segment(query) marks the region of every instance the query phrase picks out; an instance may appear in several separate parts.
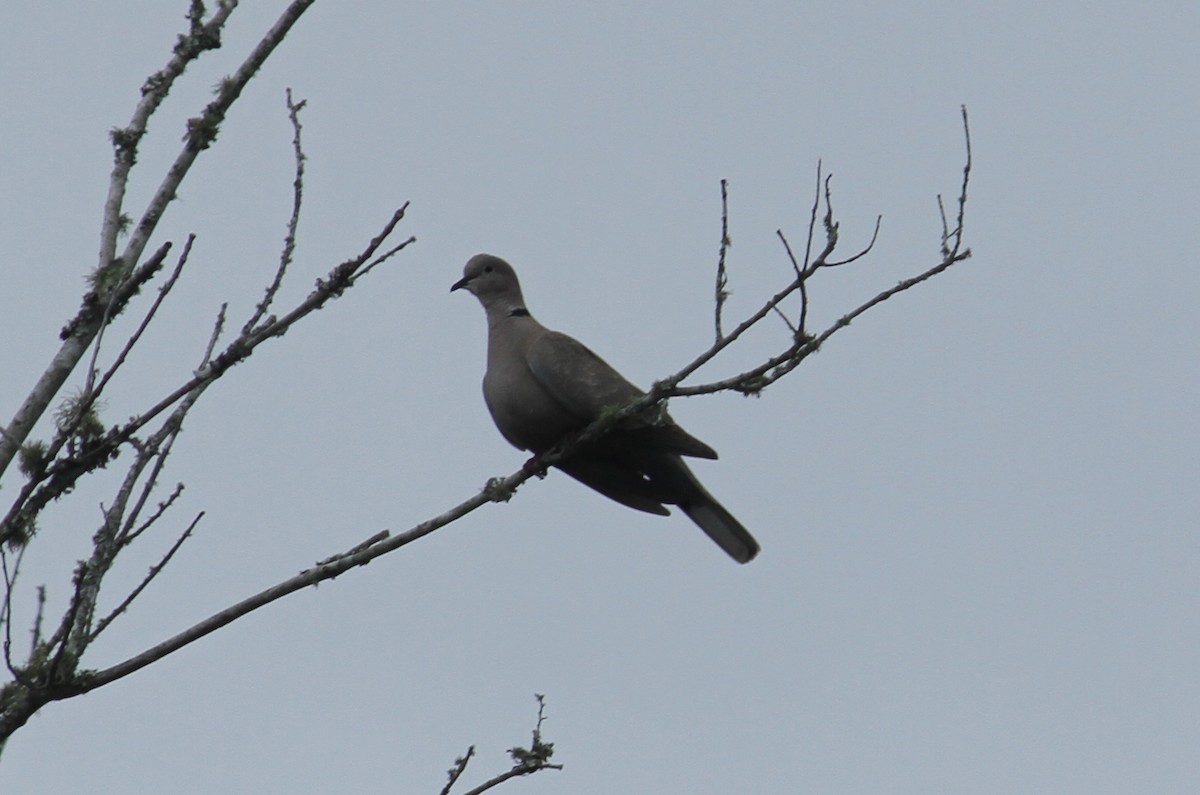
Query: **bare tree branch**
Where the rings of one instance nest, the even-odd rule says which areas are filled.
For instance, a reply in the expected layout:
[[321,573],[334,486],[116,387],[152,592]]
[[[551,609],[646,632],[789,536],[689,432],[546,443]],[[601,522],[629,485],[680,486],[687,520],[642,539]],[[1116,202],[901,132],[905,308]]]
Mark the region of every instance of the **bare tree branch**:
[[139,584],[106,616],[96,623],[95,629],[90,634],[89,642],[96,638],[119,616],[123,613],[168,564],[175,554],[189,538],[204,515],[202,510],[185,529],[156,565],[151,566],[147,574]]
[[377,257],[376,253],[404,217],[407,204],[397,210],[379,233],[362,252],[332,269],[324,279],[319,279],[312,293],[281,318],[269,317],[245,335],[241,335],[221,352],[198,369],[189,380],[152,406],[123,425],[112,428],[80,455],[47,468],[39,478],[31,478],[23,487],[12,507],[0,523],[0,544],[18,542],[29,525],[29,519],[49,502],[72,488],[81,476],[105,464],[116,455],[118,448],[130,440],[141,428],[190,394],[212,383],[229,369],[250,356],[259,345],[273,338],[281,336],[294,324],[338,297],[371,269],[415,241],[415,237],[410,237]]
[[[543,741],[541,729],[544,720],[545,696],[541,694],[534,694],[539,704],[537,721],[533,730],[533,741],[529,749],[518,746],[508,750],[515,764],[511,769],[494,777],[463,794],[464,795],[480,795],[506,781],[516,777],[525,776],[547,769],[561,770],[563,765],[549,763],[554,751],[554,744]],[[474,752],[474,746],[471,746],[466,755],[455,760],[455,766],[448,771],[449,781],[440,794],[449,795],[451,789],[461,775]]]
[[[966,111],[962,112],[967,151],[956,225],[951,229],[942,205],[941,261],[866,301],[814,336],[808,333],[809,281],[826,268],[853,263],[870,252],[879,236],[879,217],[869,243],[846,259],[832,260],[841,233],[832,209],[831,176],[817,172],[817,189],[802,263],[779,231],[794,278],[727,334],[722,317],[728,284],[727,254],[729,250],[727,184],[722,181],[722,235],[714,300],[714,343],[631,405],[610,410],[586,428],[504,478],[494,478],[478,493],[449,510],[395,535],[385,530],[282,581],[217,612],[169,638],[104,669],[86,670],[80,663],[90,641],[110,626],[163,570],[196,526],[198,515],[139,584],[99,621],[95,620],[101,584],[119,552],[156,522],[178,495],[178,489],[144,522],[139,522],[187,413],[208,386],[266,341],[277,336],[354,285],[357,280],[416,240],[388,243],[408,205],[401,206],[364,249],[317,280],[314,291],[281,317],[267,314],[292,260],[302,200],[304,154],[300,144],[299,113],[304,103],[294,103],[289,93],[288,106],[293,125],[296,175],[288,230],[275,274],[237,338],[216,353],[225,322],[224,306],[214,326],[199,368],[173,392],[121,425],[85,436],[67,457],[58,458],[88,411],[78,408],[55,440],[58,447],[35,468],[0,526],[0,544],[18,540],[31,531],[33,519],[48,502],[72,489],[80,477],[110,461],[123,446],[136,452],[93,540],[93,554],[76,568],[70,602],[55,633],[43,641],[37,628],[29,661],[23,668],[10,660],[12,578],[5,564],[5,651],[14,680],[0,691],[0,745],[45,704],[85,693],[123,678],[295,591],[329,580],[409,544],[490,502],[508,500],[520,486],[636,413],[652,417],[657,405],[672,397],[732,390],[753,395],[788,373],[830,337],[866,311],[971,256],[962,243],[971,158]],[[790,335],[780,352],[750,370],[709,383],[682,385],[771,312],[783,317]],[[251,56],[199,118],[190,121],[186,150],[195,154],[210,144],[223,115],[261,61]],[[95,293],[109,302],[70,330],[72,340],[89,328],[92,340],[129,299],[112,299],[146,283],[167,256],[165,246],[155,258],[122,275],[117,286]],[[541,740],[544,703],[539,695],[539,715],[531,749],[513,748],[514,767],[466,794],[477,795],[509,779],[550,767],[552,745]],[[290,26],[286,13],[255,51],[265,57]],[[187,250],[134,335],[139,337],[180,272]],[[802,298],[795,323],[779,307],[795,292]],[[126,356],[130,343],[87,398],[92,401]],[[456,760],[446,792],[457,782],[472,754]],[[814,255],[815,228],[819,217],[825,232],[824,248]],[[121,260],[132,263],[142,251],[131,242]],[[137,231],[148,236],[153,201]],[[207,29],[199,11],[193,9],[193,31]],[[22,443],[25,437],[9,428],[2,441]],[[164,413],[160,426],[146,438],[137,436]],[[308,3],[294,3],[288,10],[301,13]]]
[[968,115],[965,104],[961,108],[966,150],[966,160],[963,171],[963,179],[958,198],[958,210],[955,229],[947,230],[947,221],[941,195],[937,197],[942,223],[943,233],[941,250],[944,257],[950,257],[960,249],[964,230],[965,207],[972,163],[972,151]]
[[196,235],[189,235],[182,251],[171,274],[159,288],[157,297],[145,313],[139,326],[130,336],[120,352],[98,383],[93,388],[90,383],[91,372],[94,372],[95,364],[101,345],[103,330],[102,328],[93,347],[94,354],[89,372],[89,384],[85,386],[84,393],[92,404],[100,397],[105,387],[119,370],[150,324],[165,299],[177,282],[189,258]]
[[205,52],[221,47],[221,32],[229,17],[237,7],[237,1],[219,3],[216,13],[205,23],[202,18],[203,4],[194,3],[189,16],[190,29],[187,35],[181,35],[174,49],[173,56],[163,68],[149,77],[142,86],[142,100],[138,103],[128,126],[112,131],[111,136],[115,151],[114,165],[104,210],[99,257],[101,268],[115,259],[117,240],[123,226],[123,206],[129,175],[137,159],[138,146],[147,129],[148,121],[168,95],[176,79],[182,75],[188,65]]
[[248,336],[269,309],[293,259],[303,197],[304,163],[306,159],[302,147],[299,114],[306,104],[306,99],[295,104],[289,87],[286,92],[286,100],[293,131],[293,148],[295,163],[295,174],[293,182],[293,198],[292,211],[287,224],[287,232],[281,252],[279,265],[273,279],[266,289],[263,298],[243,327],[242,336]]
[[731,240],[728,233],[728,184],[727,180],[722,179],[720,183],[721,191],[721,237],[714,294],[714,322],[715,340],[719,342],[723,338],[722,325],[722,313],[725,302],[729,294],[727,288],[726,255],[731,244]]
[[136,108],[129,126],[112,133],[116,156],[102,223],[100,255],[96,273],[98,287],[64,331],[64,342],[0,437],[0,475],[5,471],[34,427],[85,353],[102,326],[117,316],[135,292],[130,286],[139,271],[134,268],[164,212],[199,153],[213,142],[225,115],[250,80],[314,0],[294,0],[234,74],[222,82],[217,99],[210,103],[201,115],[189,121],[184,146],[143,213],[120,257],[115,256],[116,241],[124,221],[123,206],[129,171],[136,161],[137,147],[146,131],[146,124],[186,66],[204,52],[220,46],[220,31],[237,4],[235,0],[221,0],[214,15],[203,25],[198,17],[202,4],[194,4],[189,35],[180,38],[172,58],[164,68],[150,77],[143,87],[143,99]]
[[165,465],[165,455],[158,455],[154,470],[144,486],[142,495],[139,499],[139,503],[130,510],[117,541],[124,547],[131,544],[165,515],[178,499],[184,490],[184,483],[178,483],[166,499],[158,502],[155,510],[145,521],[137,524],[145,503],[153,493],[153,486],[157,485],[158,476]]
[[[202,0],[191,0],[188,32],[181,36],[167,65],[149,77],[129,125],[112,133],[115,156],[101,228],[101,256],[78,314],[61,331],[64,343],[8,426],[0,427],[0,476],[20,450],[22,472],[27,478],[0,523],[0,542],[5,588],[0,613],[5,632],[4,652],[13,680],[0,689],[0,746],[44,704],[93,688],[79,664],[90,643],[126,611],[166,567],[192,533],[203,512],[188,525],[142,579],[107,615],[95,621],[103,582],[118,556],[164,516],[182,492],[182,483],[143,520],[185,416],[207,388],[266,341],[283,335],[290,327],[355,285],[358,280],[416,240],[391,241],[408,205],[400,207],[365,248],[318,279],[312,292],[281,317],[267,315],[293,259],[303,196],[304,159],[299,114],[305,104],[288,97],[296,170],[288,229],[275,273],[238,337],[218,351],[217,346],[225,326],[226,305],[219,312],[198,367],[176,390],[120,425],[105,429],[98,417],[99,399],[155,318],[186,266],[194,239],[190,237],[174,269],[103,376],[98,368],[106,328],[159,272],[171,247],[169,241],[139,265],[144,249],[199,154],[215,140],[225,116],[248,83],[314,0],[293,0],[233,74],[220,82],[213,100],[187,122],[183,146],[141,214],[119,257],[116,242],[130,221],[124,210],[126,190],[148,122],[185,68],[207,50],[220,47],[222,29],[238,2],[221,0],[210,17]],[[134,455],[94,536],[91,556],[76,565],[68,606],[48,639],[41,634],[46,589],[39,588],[30,652],[25,665],[17,665],[11,654],[11,625],[19,564],[43,507],[72,490],[82,477],[109,464],[124,448]],[[24,442],[88,349],[93,348],[80,392],[65,399],[55,415],[57,428],[50,442]],[[9,550],[15,550],[14,566],[9,567]],[[142,436],[156,421],[159,427]]]
[[472,744],[464,755],[456,759],[452,768],[447,771],[448,781],[439,795],[448,795],[456,782],[465,771],[467,765],[475,752],[475,748]]
[[16,551],[11,570],[9,564],[9,553],[0,547],[0,571],[3,577],[4,593],[3,602],[0,606],[0,623],[4,628],[4,639],[3,644],[6,667],[15,677],[17,673],[14,667],[11,654],[12,601],[25,549],[24,546]]

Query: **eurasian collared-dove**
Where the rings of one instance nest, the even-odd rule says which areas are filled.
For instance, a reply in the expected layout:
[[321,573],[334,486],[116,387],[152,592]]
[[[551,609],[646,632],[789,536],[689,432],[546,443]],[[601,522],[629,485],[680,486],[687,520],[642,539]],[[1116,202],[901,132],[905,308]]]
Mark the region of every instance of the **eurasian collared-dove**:
[[[516,274],[507,261],[481,253],[468,260],[462,277],[450,290],[466,289],[477,297],[486,311],[488,326],[487,369],[482,383],[485,400],[499,431],[513,446],[539,454],[548,450],[570,433],[582,430],[607,408],[624,406],[644,394],[588,348],[567,335],[544,328],[526,309]],[[681,456],[717,459],[715,450],[687,433],[660,409],[627,420],[597,440],[585,446],[557,465],[562,471],[604,495],[631,508],[662,515],[670,514],[665,504],[677,506],[734,559],[745,564],[759,552],[759,545],[747,530],[703,488]]]

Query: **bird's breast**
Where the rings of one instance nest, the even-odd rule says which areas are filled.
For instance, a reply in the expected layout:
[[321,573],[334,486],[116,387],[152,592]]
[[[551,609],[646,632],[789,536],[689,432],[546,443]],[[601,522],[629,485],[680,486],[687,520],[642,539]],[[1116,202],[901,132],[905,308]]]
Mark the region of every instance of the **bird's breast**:
[[569,432],[581,428],[581,423],[567,411],[527,373],[521,373],[518,368],[489,367],[482,384],[485,401],[499,431],[510,443],[519,448],[539,452],[549,449]]

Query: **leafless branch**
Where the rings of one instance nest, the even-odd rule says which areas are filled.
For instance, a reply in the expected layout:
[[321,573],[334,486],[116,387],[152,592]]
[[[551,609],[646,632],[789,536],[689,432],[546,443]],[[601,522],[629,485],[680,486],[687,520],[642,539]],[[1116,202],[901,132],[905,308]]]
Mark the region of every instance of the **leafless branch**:
[[[189,258],[195,238],[194,234],[189,236],[171,274],[159,288],[157,296],[144,315],[138,327],[130,336],[112,364],[94,388],[85,387],[84,392],[92,403],[99,398],[105,387],[123,364],[150,324],[164,300],[176,284]],[[99,353],[101,338],[99,334],[93,348],[95,354]],[[91,369],[94,369],[95,357]]]
[[800,332],[797,326],[793,324],[786,314],[776,305],[771,308],[787,327],[793,338],[799,336]]
[[466,792],[462,795],[479,795],[511,779],[532,774],[541,770],[548,769],[561,770],[563,765],[555,764],[548,764],[525,769],[518,766],[497,776]]
[[[549,763],[554,751],[553,743],[544,742],[541,733],[541,727],[544,720],[545,696],[541,694],[534,694],[539,704],[537,721],[533,730],[533,741],[530,748],[515,747],[508,750],[515,764],[511,769],[494,777],[462,795],[479,795],[510,779],[531,774],[548,769],[561,770],[563,765]],[[449,795],[451,789],[464,770],[475,749],[472,745],[466,756],[456,759],[455,765],[448,773],[450,780],[440,795]]]
[[44,585],[39,585],[36,590],[37,594],[37,601],[34,621],[30,631],[31,636],[30,659],[33,659],[42,641],[42,630],[46,597],[46,590]]
[[[171,508],[181,495],[184,489],[184,483],[178,483],[167,498],[158,503],[154,512],[145,520],[134,526],[138,519],[142,508],[141,504],[137,505],[130,513],[118,539],[121,546],[127,546],[132,543],[159,520]],[[156,482],[165,460],[161,455],[156,462],[156,470],[147,482]],[[148,489],[143,493],[143,500],[149,498],[152,490]]]
[[16,675],[11,655],[11,648],[12,604],[16,582],[19,575],[21,562],[26,548],[22,547],[15,552],[15,556],[10,570],[8,552],[0,548],[0,571],[3,577],[4,593],[3,602],[0,606],[0,623],[4,628],[4,655],[7,668],[12,673]]
[[123,614],[132,603],[161,572],[191,535],[204,515],[202,510],[184,530],[163,556],[158,563],[150,567],[149,571],[140,583],[106,616],[96,623],[95,629],[91,633],[90,640],[95,640],[119,615]]
[[957,253],[961,247],[964,229],[965,206],[967,198],[967,192],[972,164],[972,151],[968,115],[964,104],[961,108],[966,150],[966,160],[963,170],[963,179],[958,198],[958,210],[955,229],[951,230],[947,229],[947,221],[941,195],[937,197],[942,223],[943,233],[941,250],[944,257],[950,257]]
[[802,265],[798,263],[787,239],[781,230],[777,230],[777,235],[783,244],[794,273],[800,284],[800,307],[797,323],[798,335],[803,335],[807,333],[807,323],[808,298],[804,275],[808,268],[810,260],[821,197],[822,173],[822,161],[818,160],[816,175],[816,184],[813,204],[811,208],[805,248],[804,261]]
[[212,143],[226,114],[250,80],[314,0],[293,0],[235,73],[222,82],[217,96],[198,117],[189,120],[184,146],[142,214],[119,258],[115,255],[116,243],[125,219],[123,209],[129,173],[137,159],[137,148],[147,129],[147,122],[187,66],[204,52],[220,46],[220,32],[237,5],[236,0],[222,0],[206,23],[198,18],[203,4],[194,4],[189,34],[181,37],[168,64],[145,82],[141,99],[128,126],[112,132],[115,160],[103,216],[99,262],[95,272],[98,288],[66,329],[61,347],[0,436],[0,475],[4,472],[89,347],[102,326],[118,315],[135,291],[128,288],[139,272],[134,268],[164,212],[199,153]]
[[202,356],[199,369],[203,369],[209,365],[212,359],[213,353],[224,329],[228,305],[227,303],[223,303],[220,308],[215,319],[208,343]]
[[79,477],[104,464],[145,425],[198,389],[205,388],[232,367],[249,357],[259,345],[283,334],[294,324],[338,297],[371,269],[415,241],[412,236],[377,257],[376,253],[404,217],[406,204],[395,212],[377,236],[357,255],[333,268],[324,279],[319,279],[312,293],[281,318],[269,317],[245,335],[240,335],[218,355],[210,359],[183,384],[151,407],[122,425],[112,428],[83,453],[57,465],[49,466],[39,479],[32,479],[25,484],[9,512],[0,523],[0,544],[10,542],[26,524],[22,518],[35,514],[49,502],[73,487]]
[[[925,271],[882,292],[841,317],[818,335],[810,336],[806,330],[806,316],[808,304],[806,285],[809,279],[822,268],[846,264],[856,261],[871,251],[878,239],[881,217],[877,217],[874,233],[867,245],[845,260],[829,262],[828,258],[836,248],[839,227],[832,217],[828,176],[825,180],[825,213],[826,245],[822,252],[800,269],[799,276],[738,327],[730,339],[756,323],[769,311],[778,311],[777,306],[790,292],[800,290],[802,295],[801,312],[796,334],[782,351],[750,370],[710,383],[684,387],[677,385],[719,352],[721,346],[715,345],[682,370],[660,383],[667,387],[663,393],[669,396],[689,396],[731,390],[754,393],[790,372],[806,357],[820,348],[825,341],[865,312],[896,295],[917,285],[970,257],[971,251],[962,247],[962,222],[953,230],[943,232],[943,259]],[[963,116],[967,155],[963,182],[959,197],[959,218],[964,216],[971,161],[969,130],[965,108]],[[789,259],[795,267],[796,259],[781,230],[778,235],[783,243]],[[814,204],[813,220],[818,213]]]
[[871,238],[867,245],[857,253],[843,260],[835,261],[830,261],[822,263],[822,267],[834,267],[852,263],[865,256],[872,250],[877,240],[881,226],[882,220],[882,215],[878,215],[876,219],[874,230]]
[[[57,424],[57,432],[41,457],[41,462],[53,461],[78,433],[97,402],[100,389],[92,389],[95,357],[100,349],[98,336],[85,387],[76,398],[67,405],[68,410]],[[136,269],[134,273],[119,290],[115,291],[103,312],[106,323],[113,300],[126,301],[158,272],[171,247],[169,242],[164,244],[144,263]],[[0,524],[0,543],[11,543],[17,533],[14,528]],[[22,493],[23,497],[30,493],[42,472],[29,472],[29,479]],[[97,302],[97,288],[93,287],[89,294]],[[85,305],[91,300],[85,296]],[[9,440],[16,442],[15,436]],[[101,387],[107,379],[101,381]]]
[[[806,333],[806,327],[808,304],[806,284],[806,278],[802,275],[806,271],[808,254],[811,246],[811,239],[806,252],[805,261],[806,265],[802,268],[798,264],[789,242],[781,230],[776,230],[777,235],[781,241],[794,270],[797,275],[798,287],[800,294],[800,308],[794,334],[798,337]],[[786,319],[786,315],[780,310],[777,304],[771,308]],[[816,207],[814,207],[813,222],[815,222]]]
[[[508,500],[520,485],[627,418],[671,397],[734,390],[752,395],[792,370],[836,332],[873,307],[970,257],[970,250],[963,247],[963,223],[971,163],[969,134],[956,227],[949,229],[943,212],[942,259],[935,265],[864,302],[813,337],[805,331],[808,281],[824,268],[855,262],[871,250],[879,234],[879,218],[869,244],[846,260],[830,261],[839,241],[839,227],[832,210],[830,179],[818,170],[818,194],[810,221],[809,240],[802,265],[780,232],[795,277],[727,335],[722,328],[720,298],[725,285],[724,254],[728,247],[726,193],[723,189],[723,238],[717,288],[718,304],[714,319],[716,339],[711,346],[675,373],[657,382],[645,396],[629,405],[607,413],[576,436],[504,478],[493,478],[480,492],[447,511],[399,533],[379,532],[358,544],[214,614],[179,633],[110,667],[90,671],[76,669],[81,644],[105,628],[163,567],[194,527],[194,521],[141,585],[92,631],[99,577],[111,561],[112,541],[119,537],[109,516],[98,534],[95,555],[77,568],[72,602],[57,632],[42,646],[56,649],[51,665],[43,670],[39,686],[26,688],[0,707],[0,742],[28,720],[43,704],[84,693],[128,676],[239,619],[298,590],[333,578],[407,545],[492,501]],[[177,390],[140,415],[106,434],[98,450],[108,456],[121,444],[132,443],[136,434],[162,412],[172,410],[160,429],[139,451],[142,467],[170,441],[190,403],[221,374],[250,355],[260,343],[284,333],[291,325],[345,291],[367,272],[414,241],[412,237],[379,253],[405,213],[402,206],[362,252],[332,269],[307,298],[282,317],[266,316],[264,306],[225,349],[213,356],[222,321],[216,323],[202,367]],[[798,291],[802,297],[799,323],[789,324],[790,338],[782,351],[749,371],[705,384],[682,386],[684,382],[771,312],[783,315],[779,304]],[[532,749],[513,749],[515,767],[466,794],[476,795],[511,778],[558,765],[548,764],[550,744],[541,743],[541,708]],[[25,495],[25,507],[52,498],[74,483],[77,473],[51,469],[37,492]],[[110,510],[117,517],[127,510],[135,481],[131,473]],[[822,202],[825,246],[812,257],[814,231]],[[269,305],[274,293],[269,285],[264,304]]]
[[785,245],[796,277],[800,278],[809,265],[821,199],[822,175],[823,162],[818,159],[816,175],[816,184],[813,204],[811,209],[806,241],[804,262],[802,266],[797,264],[796,260],[785,240]]
[[[133,443],[139,451],[112,504],[104,513],[104,521],[94,540],[95,552],[80,569],[72,602],[72,627],[62,632],[60,650],[56,660],[61,676],[74,674],[61,666],[69,667],[81,656],[85,646],[127,606],[157,574],[191,532],[187,531],[164,560],[100,627],[91,628],[101,583],[122,547],[157,481],[157,477],[188,412],[212,382],[211,378],[199,382],[179,402],[161,427],[144,443]],[[379,239],[346,268],[346,262],[339,266],[338,282],[331,280],[325,291],[345,289],[352,284],[360,267],[383,242]],[[212,370],[211,354],[224,322],[223,306],[203,357],[201,370]],[[137,501],[130,510],[130,499],[151,460],[150,475],[144,482]],[[126,517],[124,534],[120,530],[120,518]],[[245,341],[245,335],[241,335],[234,345]],[[271,334],[259,338],[270,339]]]
[[293,203],[278,267],[273,279],[266,289],[263,298],[243,327],[242,332],[243,336],[248,335],[269,309],[293,259],[300,215],[303,201],[303,185],[305,156],[302,147],[299,114],[306,104],[306,99],[294,103],[291,88],[286,89],[286,101],[290,120],[293,130],[293,149],[295,164],[295,174],[293,182]]
[[439,795],[448,795],[456,782],[462,775],[475,752],[475,748],[472,744],[463,756],[456,758],[453,767],[447,771],[448,781]]
[[719,342],[723,338],[722,325],[722,313],[725,302],[729,294],[727,288],[726,256],[731,243],[728,231],[728,182],[722,179],[720,183],[721,189],[721,237],[714,295],[714,322],[715,340]]
[[350,549],[344,552],[336,554],[328,558],[318,561],[317,566],[323,566],[349,556],[370,548],[384,541],[390,537],[390,531],[383,530],[356,545]]
[[[220,308],[198,368],[176,390],[122,424],[105,430],[95,411],[101,394],[125,363],[176,284],[192,250],[192,237],[136,328],[103,376],[97,368],[105,329],[159,272],[171,247],[169,241],[139,265],[145,247],[199,153],[213,144],[230,106],[313,0],[294,0],[233,74],[220,82],[213,100],[187,122],[184,144],[133,227],[122,254],[117,255],[117,242],[129,220],[124,210],[126,188],[148,122],[186,66],[206,51],[220,46],[222,28],[237,5],[236,0],[219,0],[212,16],[200,0],[191,1],[188,32],[181,36],[167,65],[148,79],[128,127],[112,131],[115,159],[102,221],[100,258],[80,311],[62,330],[63,345],[0,437],[0,475],[25,443],[29,433],[90,346],[92,350],[82,390],[59,408],[58,429],[50,443],[31,443],[22,454],[21,468],[27,479],[0,524],[0,553],[4,554],[5,600],[0,612],[5,628],[5,655],[14,681],[0,689],[0,745],[44,704],[89,690],[106,680],[79,667],[87,646],[132,604],[163,571],[195,529],[202,512],[187,526],[140,582],[104,618],[94,621],[102,583],[120,553],[160,520],[181,495],[182,483],[143,518],[188,411],[210,385],[268,340],[282,335],[293,325],[325,305],[416,240],[390,241],[408,205],[399,208],[363,250],[330,270],[309,295],[281,317],[267,316],[294,256],[303,192],[304,159],[299,114],[305,103],[287,96],[296,165],[292,206],[279,265],[238,337],[222,349],[217,348],[225,325],[226,305]],[[35,530],[34,520],[48,503],[72,490],[80,478],[113,460],[123,447],[133,451],[133,458],[93,538],[93,553],[75,567],[69,604],[51,637],[41,637],[45,590],[38,589],[37,612],[28,662],[19,667],[11,657],[11,621],[17,565],[10,576],[8,550],[13,548],[18,562]],[[384,534],[352,549],[369,553]],[[338,556],[330,567],[363,564]],[[114,678],[123,670],[117,666],[104,673]],[[142,436],[155,421],[160,427]]]

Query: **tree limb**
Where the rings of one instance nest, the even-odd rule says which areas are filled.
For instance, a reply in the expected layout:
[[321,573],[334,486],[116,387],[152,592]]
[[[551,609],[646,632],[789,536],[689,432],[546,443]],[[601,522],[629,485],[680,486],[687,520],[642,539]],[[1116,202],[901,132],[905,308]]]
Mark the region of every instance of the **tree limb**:
[[[221,0],[212,18],[202,25],[198,17],[199,3],[193,6],[190,35],[181,38],[169,63],[145,82],[142,98],[128,127],[112,132],[116,156],[102,223],[100,255],[96,273],[114,272],[113,286],[95,296],[101,312],[86,302],[76,319],[69,324],[61,347],[0,436],[0,475],[4,472],[105,323],[116,317],[132,295],[127,286],[134,268],[161,217],[196,158],[212,141],[230,106],[239,98],[241,91],[314,0],[294,0],[234,74],[222,82],[218,96],[197,119],[190,120],[184,146],[145,209],[120,258],[115,256],[116,239],[123,224],[123,206],[129,171],[136,161],[137,147],[146,130],[146,124],[185,67],[204,52],[220,46],[220,31],[237,4],[236,0]],[[113,295],[122,300],[109,301]]]

